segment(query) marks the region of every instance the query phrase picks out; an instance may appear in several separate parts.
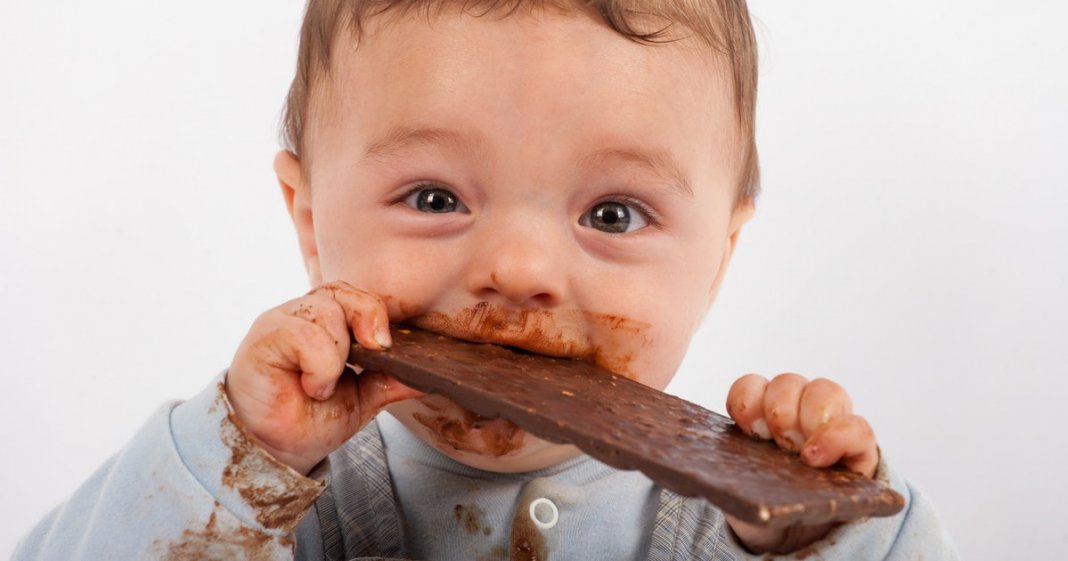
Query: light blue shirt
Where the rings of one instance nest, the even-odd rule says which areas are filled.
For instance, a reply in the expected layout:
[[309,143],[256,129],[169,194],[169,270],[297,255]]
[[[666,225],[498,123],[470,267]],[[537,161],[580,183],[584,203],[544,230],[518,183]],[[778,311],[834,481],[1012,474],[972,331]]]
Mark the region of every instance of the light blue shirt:
[[[584,455],[544,470],[517,474],[492,473],[465,466],[438,452],[417,438],[389,414],[381,414],[378,422],[402,520],[409,555],[416,559],[440,560],[451,559],[507,559],[515,519],[519,516],[518,532],[526,522],[537,526],[545,552],[581,552],[588,559],[638,561],[645,558],[659,502],[659,490],[641,472],[617,470]],[[614,539],[602,539],[607,528]],[[529,511],[534,504],[534,517]]]
[[[17,546],[14,560],[171,560],[342,561],[365,558],[422,558],[436,561],[506,559],[516,531],[525,533],[518,544],[545,548],[553,561],[609,559],[691,560],[760,560],[768,557],[748,553],[733,535],[719,510],[703,500],[683,497],[651,485],[642,474],[614,470],[588,458],[578,458],[542,472],[516,475],[491,474],[462,466],[426,447],[389,418],[368,426],[305,477],[278,462],[251,442],[234,420],[220,378],[188,402],[168,402],[155,413],[126,446],[99,468],[70,498],[43,518]],[[906,499],[904,511],[892,517],[865,519],[844,524],[803,552],[807,558],[829,560],[957,560],[957,554],[926,497],[883,464],[876,474]]]

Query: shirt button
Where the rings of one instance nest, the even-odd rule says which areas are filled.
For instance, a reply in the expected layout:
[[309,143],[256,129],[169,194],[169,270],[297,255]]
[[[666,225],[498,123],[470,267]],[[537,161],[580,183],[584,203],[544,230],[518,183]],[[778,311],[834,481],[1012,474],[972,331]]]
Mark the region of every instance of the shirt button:
[[536,526],[540,529],[545,530],[553,528],[557,523],[559,519],[559,512],[557,507],[553,502],[546,498],[537,498],[530,503],[529,510],[530,517]]

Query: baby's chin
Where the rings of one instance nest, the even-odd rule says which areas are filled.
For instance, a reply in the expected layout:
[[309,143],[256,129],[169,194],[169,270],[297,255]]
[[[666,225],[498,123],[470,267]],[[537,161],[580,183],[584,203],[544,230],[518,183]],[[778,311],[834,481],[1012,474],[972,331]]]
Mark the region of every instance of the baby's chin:
[[387,411],[423,442],[456,461],[473,468],[500,473],[517,473],[545,469],[582,454],[575,446],[551,443],[531,435],[506,419],[481,417],[467,410],[445,397],[434,394],[397,403],[388,407]]

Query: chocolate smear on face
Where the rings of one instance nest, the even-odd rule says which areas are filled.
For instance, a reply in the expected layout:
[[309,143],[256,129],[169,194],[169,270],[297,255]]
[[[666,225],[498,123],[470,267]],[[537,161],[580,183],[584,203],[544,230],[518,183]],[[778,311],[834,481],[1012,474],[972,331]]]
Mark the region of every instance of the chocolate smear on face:
[[485,417],[472,412],[439,395],[433,394],[421,398],[417,400],[432,413],[415,413],[411,416],[430,431],[439,446],[465,452],[500,457],[513,453],[522,447],[525,433],[516,425],[510,421]]
[[[411,319],[412,324],[427,330],[470,341],[500,344],[547,356],[573,358],[586,360],[621,375],[632,377],[630,366],[635,354],[627,349],[649,346],[650,341],[644,333],[651,325],[621,316],[576,309],[555,310],[536,308],[514,309],[482,302],[450,314],[430,312]],[[591,333],[596,333],[596,341],[591,340]]]

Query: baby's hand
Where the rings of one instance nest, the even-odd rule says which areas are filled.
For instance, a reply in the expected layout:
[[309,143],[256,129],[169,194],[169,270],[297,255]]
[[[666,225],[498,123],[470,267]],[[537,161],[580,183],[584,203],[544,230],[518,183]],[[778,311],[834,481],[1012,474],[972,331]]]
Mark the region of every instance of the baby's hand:
[[[799,453],[803,462],[815,467],[825,467],[840,464],[850,470],[870,478],[874,476],[879,460],[879,453],[874,433],[864,418],[853,414],[851,400],[843,388],[830,380],[821,378],[810,381],[800,375],[788,373],[779,375],[770,381],[756,374],[749,374],[738,379],[731,388],[727,400],[727,411],[745,434],[768,440],[773,439],[779,447]],[[739,538],[754,551],[792,552],[824,536],[833,525],[798,527],[778,530],[751,526],[728,516],[728,521]]]
[[237,351],[227,374],[226,389],[236,417],[253,439],[278,460],[304,474],[356,433],[387,404],[422,394],[381,373],[365,372],[357,376],[345,366],[351,344],[350,329],[359,345],[369,349],[382,350],[391,344],[387,309],[378,297],[341,281],[321,286],[308,294],[265,312],[253,324]]

